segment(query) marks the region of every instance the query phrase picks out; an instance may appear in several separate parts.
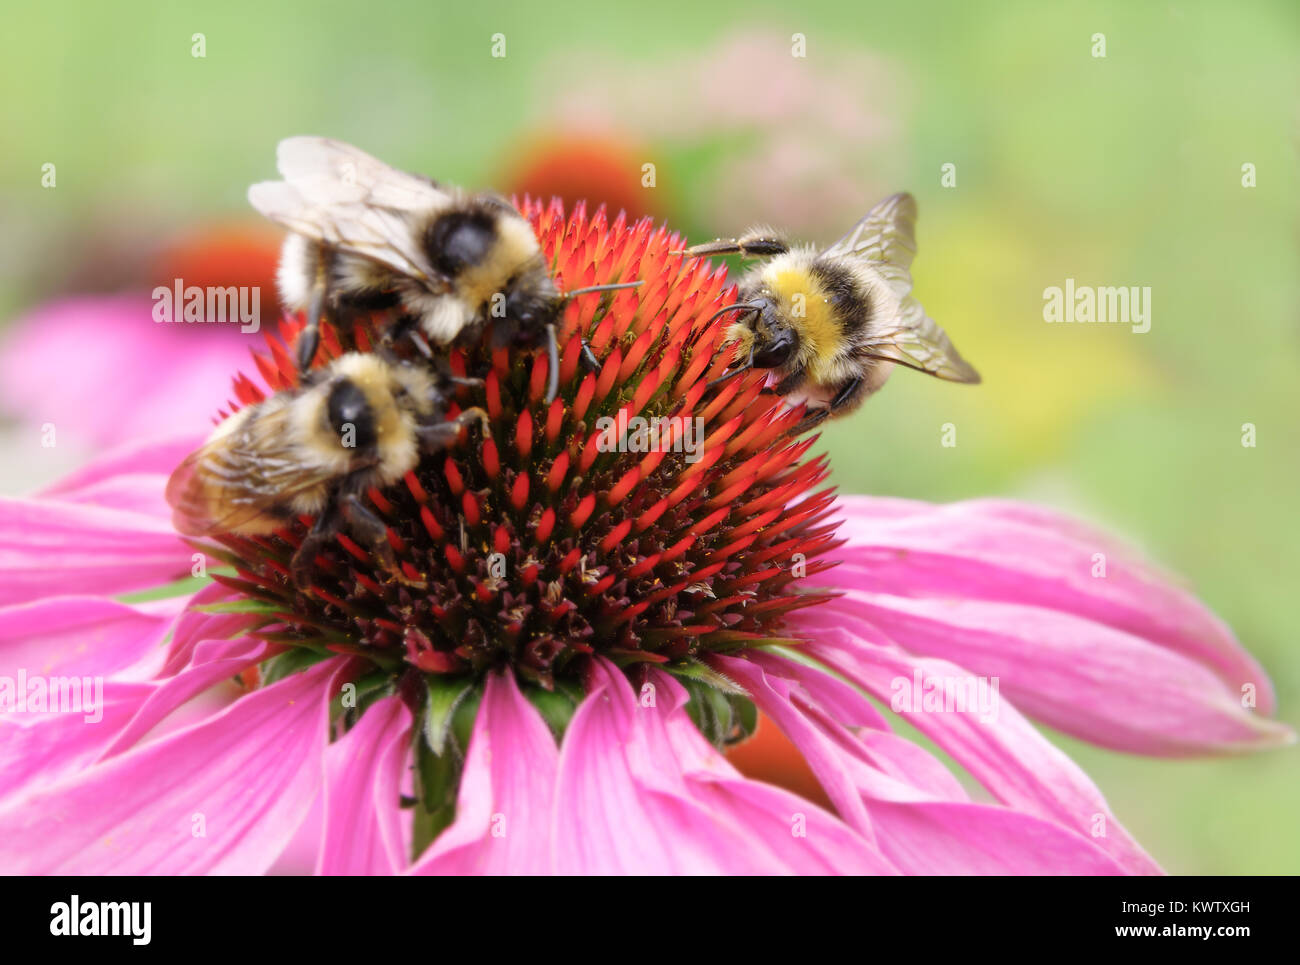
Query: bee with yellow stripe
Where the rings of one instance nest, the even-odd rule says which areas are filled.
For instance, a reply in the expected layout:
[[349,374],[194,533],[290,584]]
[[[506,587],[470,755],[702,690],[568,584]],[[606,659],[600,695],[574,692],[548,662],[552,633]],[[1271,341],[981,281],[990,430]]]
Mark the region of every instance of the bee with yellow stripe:
[[775,372],[774,390],[792,405],[805,402],[809,414],[803,428],[851,412],[883,385],[897,363],[954,382],[979,383],[979,374],[960,356],[943,330],[929,317],[911,293],[910,266],[916,251],[914,232],[917,206],[911,194],[898,193],[880,202],[842,238],[822,251],[812,246],[792,247],[771,229],[755,229],[740,238],[715,241],[685,249],[690,256],[733,253],[769,259],[745,273],[738,284],[738,302],[719,311],[740,313],[728,331],[727,342],[735,347],[726,379],[754,368]]
[[[640,281],[558,291],[531,224],[511,203],[488,192],[473,193],[393,168],[353,146],[330,138],[297,136],[279,142],[276,161],[284,180],[255,183],[247,192],[252,207],[290,231],[283,247],[278,277],[282,300],[291,310],[306,312],[306,322],[297,344],[299,373],[307,373],[318,350],[320,318],[328,315],[336,328],[347,328],[358,314],[387,309],[397,316],[386,337],[409,336],[427,357],[432,355],[428,342],[442,347],[490,329],[493,348],[547,346],[549,358],[548,402],[557,392],[559,318],[568,301],[579,294],[633,287]],[[601,365],[583,340],[581,359],[593,371]]]

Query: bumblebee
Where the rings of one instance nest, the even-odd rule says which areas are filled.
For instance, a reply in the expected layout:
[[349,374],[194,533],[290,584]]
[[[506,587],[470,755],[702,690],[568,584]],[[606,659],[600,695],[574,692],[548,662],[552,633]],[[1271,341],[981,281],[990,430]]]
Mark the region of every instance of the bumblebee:
[[346,529],[360,544],[369,548],[396,578],[409,583],[395,564],[383,521],[362,503],[361,496],[370,486],[383,487],[394,483],[416,466],[421,453],[436,452],[454,443],[466,422],[477,419],[488,433],[488,419],[484,410],[471,407],[454,420],[446,421],[443,389],[426,369],[377,354],[348,353],[305,375],[299,388],[283,390],[257,404],[239,410],[217,426],[209,440],[182,462],[169,479],[166,491],[176,529],[187,536],[265,535],[283,528],[300,515],[315,515],[315,523],[292,559],[292,574],[297,585],[305,584],[315,556],[332,537]]
[[[291,231],[283,246],[277,279],[284,304],[308,316],[297,345],[298,371],[306,373],[317,350],[321,315],[329,315],[336,326],[347,327],[359,313],[391,308],[398,314],[388,339],[410,334],[422,352],[431,355],[427,340],[441,346],[479,334],[484,326],[490,327],[493,347],[535,348],[546,342],[550,358],[548,400],[555,398],[558,375],[557,323],[566,301],[579,294],[634,286],[640,282],[575,289],[561,295],[557,289],[528,219],[504,199],[489,193],[472,193],[392,168],[351,145],[331,139],[305,136],[285,139],[277,147],[277,166],[284,180],[254,183],[247,194],[254,209]],[[582,361],[592,369],[600,366],[584,340]]]
[[741,276],[737,301],[714,315],[737,311],[737,320],[728,328],[726,344],[734,345],[734,354],[723,380],[752,369],[772,370],[773,390],[793,405],[805,402],[809,415],[801,427],[807,429],[827,418],[848,414],[882,386],[897,364],[954,382],[979,383],[979,374],[960,356],[943,330],[928,316],[911,293],[910,266],[916,251],[914,230],[917,208],[913,196],[900,192],[878,203],[846,235],[822,251],[812,246],[792,247],[772,229],[758,228],[737,239],[719,240],[685,249],[690,256],[733,253],[769,259]]

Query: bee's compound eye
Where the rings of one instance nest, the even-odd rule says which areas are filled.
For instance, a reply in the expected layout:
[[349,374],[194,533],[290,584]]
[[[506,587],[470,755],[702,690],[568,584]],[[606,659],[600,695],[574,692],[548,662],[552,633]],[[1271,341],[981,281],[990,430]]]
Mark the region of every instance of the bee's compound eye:
[[346,448],[365,448],[375,445],[375,429],[372,409],[365,395],[360,388],[353,383],[345,380],[337,383],[331,390],[328,400],[328,417],[331,428],[338,435],[340,443]]

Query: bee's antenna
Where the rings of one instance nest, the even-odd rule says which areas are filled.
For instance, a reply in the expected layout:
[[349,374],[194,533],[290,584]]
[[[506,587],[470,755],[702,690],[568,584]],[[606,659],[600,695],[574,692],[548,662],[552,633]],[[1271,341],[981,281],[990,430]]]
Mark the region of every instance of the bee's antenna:
[[706,388],[713,388],[728,381],[736,376],[753,369],[752,363],[732,369],[727,370],[723,375],[707,383]]
[[563,300],[569,300],[576,296],[595,292],[610,291],[638,287],[643,284],[643,280],[639,279],[635,281],[622,283],[616,283],[593,286],[569,290],[562,295]]
[[749,357],[744,365],[727,371],[721,376],[706,384],[706,388],[711,388],[721,384],[743,373],[753,369],[753,362],[755,347],[751,342]]
[[705,320],[704,325],[706,326],[719,317],[729,312],[740,309],[757,311],[761,309],[761,305],[753,303],[736,303],[722,308]]

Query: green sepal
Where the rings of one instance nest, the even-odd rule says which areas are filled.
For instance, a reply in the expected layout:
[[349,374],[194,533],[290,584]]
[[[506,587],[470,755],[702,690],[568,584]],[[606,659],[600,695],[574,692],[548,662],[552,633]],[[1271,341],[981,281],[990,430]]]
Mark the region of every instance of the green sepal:
[[732,693],[725,693],[700,680],[687,678],[681,681],[690,698],[685,708],[691,719],[701,734],[720,750],[751,735],[757,727],[757,708],[748,698]]
[[682,685],[688,694],[689,698],[685,706],[685,710],[696,727],[708,740],[713,741],[712,735],[716,729],[709,703],[705,695],[706,686],[697,681],[688,679],[682,681]]
[[482,698],[483,688],[470,678],[427,675],[425,680],[428,691],[425,707],[425,717],[415,739],[417,777],[413,821],[413,858],[417,858],[454,819],[456,799],[464,763],[464,756]]
[[262,614],[283,616],[284,606],[270,603],[262,600],[244,598],[240,599],[219,601],[211,604],[195,605],[190,608],[196,611],[211,614]]
[[735,681],[701,661],[690,660],[667,665],[662,668],[680,679],[688,679],[698,681],[729,695],[749,696],[748,691]]
[[430,750],[436,755],[442,755],[446,749],[446,743],[456,711],[464,699],[474,688],[474,682],[471,678],[432,674],[425,677],[426,689],[425,711],[423,725],[424,738]]
[[335,721],[346,714],[349,725],[354,724],[373,703],[394,693],[396,689],[396,680],[391,673],[380,671],[368,675],[350,683],[355,689],[355,706],[345,706],[343,702],[348,684],[331,700],[330,711],[330,721]]
[[456,741],[456,752],[463,756],[467,749],[483,696],[484,690],[481,685],[474,687],[468,695],[458,703],[453,714],[452,723],[452,734]]
[[414,741],[417,772],[415,787],[417,798],[414,806],[413,823],[412,859],[417,859],[439,834],[454,821],[456,799],[463,763],[461,756],[448,747],[448,752],[440,755],[433,752],[421,733]]
[[748,698],[732,696],[731,700],[734,716],[735,730],[727,739],[728,744],[738,743],[753,735],[757,729],[758,723],[758,709],[755,703]]
[[323,653],[304,647],[295,647],[287,651],[269,658],[260,664],[260,686],[266,686],[277,682],[334,656],[334,654],[327,652]]
[[[203,588],[211,581],[208,576],[199,577],[187,576],[170,583],[117,595],[115,599],[119,602],[131,605],[162,599],[169,599],[181,596],[190,596]],[[204,609],[202,606],[194,609]]]
[[562,739],[575,712],[579,701],[575,701],[570,695],[559,690],[551,691],[535,687],[528,687],[523,690],[526,697],[540,713],[558,742]]

